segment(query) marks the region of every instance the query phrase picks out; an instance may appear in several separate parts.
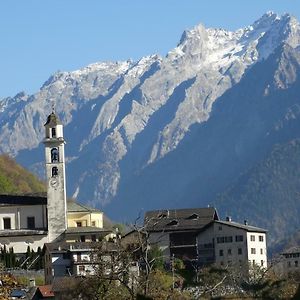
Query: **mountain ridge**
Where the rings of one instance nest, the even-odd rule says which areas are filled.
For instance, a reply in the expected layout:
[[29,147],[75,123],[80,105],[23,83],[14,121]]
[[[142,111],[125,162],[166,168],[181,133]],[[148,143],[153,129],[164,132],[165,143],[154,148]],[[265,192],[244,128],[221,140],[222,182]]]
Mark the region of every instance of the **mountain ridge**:
[[[296,19],[287,14],[281,17],[271,12],[264,15],[250,26],[235,31],[207,28],[201,24],[184,32],[177,46],[164,57],[152,55],[134,61],[95,63],[75,72],[60,72],[52,75],[35,95],[18,94],[13,98],[7,98],[0,101],[0,152],[14,155],[18,162],[34,171],[43,178],[43,147],[40,143],[44,136],[43,124],[53,105],[64,125],[65,137],[68,143],[66,150],[68,194],[92,206],[97,206],[109,211],[115,218],[122,210],[134,217],[142,207],[149,208],[153,205],[167,206],[187,204],[197,206],[212,204],[216,195],[224,189],[247,168],[262,159],[261,153],[268,153],[283,131],[292,138],[297,138],[297,132],[287,133],[279,128],[287,128],[298,115],[295,83],[298,79],[300,36],[300,25]],[[293,100],[279,101],[285,92]]]

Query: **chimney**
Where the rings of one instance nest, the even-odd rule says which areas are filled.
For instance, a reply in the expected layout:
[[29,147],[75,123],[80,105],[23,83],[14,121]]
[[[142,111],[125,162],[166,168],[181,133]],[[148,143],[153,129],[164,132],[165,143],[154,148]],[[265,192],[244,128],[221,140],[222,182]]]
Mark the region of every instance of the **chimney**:
[[232,220],[230,216],[227,216],[226,219],[227,222],[231,222]]
[[244,225],[248,225],[248,221],[246,220],[244,220]]
[[35,282],[35,278],[30,278],[29,281],[29,286],[31,287],[35,287],[36,283]]

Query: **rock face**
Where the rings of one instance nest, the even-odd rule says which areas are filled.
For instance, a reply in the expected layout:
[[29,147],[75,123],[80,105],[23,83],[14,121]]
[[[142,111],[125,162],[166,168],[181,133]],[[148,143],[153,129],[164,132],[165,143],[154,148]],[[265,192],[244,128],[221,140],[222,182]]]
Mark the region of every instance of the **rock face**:
[[164,207],[178,207],[214,205],[216,197],[244,171],[260,161],[275,144],[298,135],[296,127],[291,131],[287,129],[298,121],[300,109],[300,101],[298,97],[300,28],[296,19],[287,14],[280,17],[273,13],[267,13],[249,27],[232,32],[221,29],[206,29],[202,24],[184,32],[177,47],[169,52],[165,58],[155,55],[144,57],[137,62],[130,61],[97,63],[75,72],[60,72],[50,77],[36,94],[28,96],[21,93],[12,98],[3,99],[0,103],[0,152],[11,153],[19,162],[42,175],[43,155],[40,143],[44,135],[43,124],[54,102],[56,111],[65,125],[67,163],[68,194],[90,204],[102,207],[117,219],[136,217],[140,210]]

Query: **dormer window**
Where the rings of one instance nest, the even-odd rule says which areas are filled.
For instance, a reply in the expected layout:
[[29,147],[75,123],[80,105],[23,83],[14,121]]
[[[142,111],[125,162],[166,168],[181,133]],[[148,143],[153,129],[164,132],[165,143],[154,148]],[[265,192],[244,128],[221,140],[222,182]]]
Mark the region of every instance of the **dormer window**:
[[52,138],[55,138],[56,136],[56,128],[51,128],[51,132]]
[[198,214],[195,213],[187,217],[188,220],[195,220],[199,218]]
[[163,213],[162,213],[157,216],[159,217],[157,218],[162,219],[167,217],[167,214]]
[[177,220],[173,220],[166,225],[168,226],[174,226],[178,225],[178,221]]

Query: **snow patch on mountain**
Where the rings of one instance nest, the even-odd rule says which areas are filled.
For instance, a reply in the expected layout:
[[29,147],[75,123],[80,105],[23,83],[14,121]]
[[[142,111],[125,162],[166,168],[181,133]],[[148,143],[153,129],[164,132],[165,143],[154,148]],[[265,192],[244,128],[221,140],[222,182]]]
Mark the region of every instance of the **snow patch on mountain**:
[[227,91],[239,82],[247,71],[260,61],[265,60],[284,42],[294,48],[300,46],[300,27],[296,19],[287,14],[282,16],[269,12],[248,27],[232,31],[222,29],[206,28],[201,24],[183,33],[178,45],[163,58],[157,55],[146,56],[135,62],[130,60],[122,62],[101,62],[92,64],[72,72],[57,72],[48,79],[37,93],[31,96],[22,95],[0,101],[0,151],[10,153],[16,157],[21,150],[36,149],[43,137],[43,124],[53,105],[64,124],[69,135],[66,139],[72,141],[71,158],[68,165],[77,176],[72,177],[69,191],[81,197],[90,197],[92,201],[104,204],[110,202],[117,193],[120,178],[136,173],[161,159],[177,148],[193,125],[205,122],[210,118],[214,103]]

